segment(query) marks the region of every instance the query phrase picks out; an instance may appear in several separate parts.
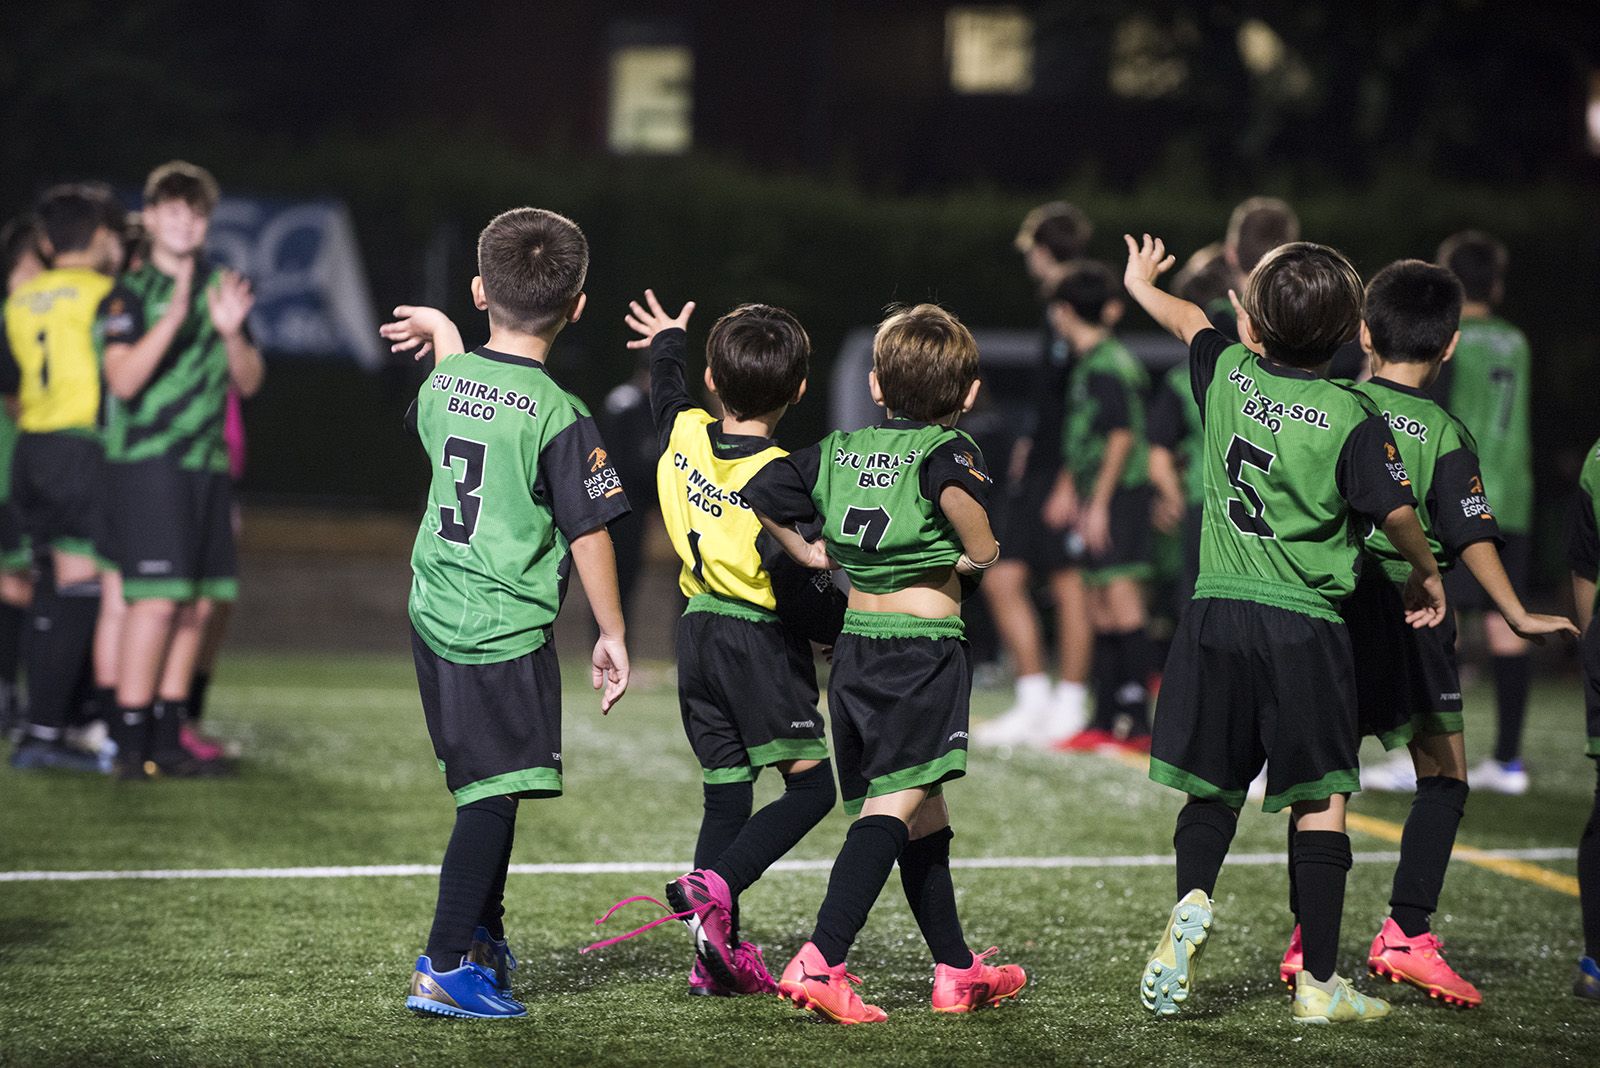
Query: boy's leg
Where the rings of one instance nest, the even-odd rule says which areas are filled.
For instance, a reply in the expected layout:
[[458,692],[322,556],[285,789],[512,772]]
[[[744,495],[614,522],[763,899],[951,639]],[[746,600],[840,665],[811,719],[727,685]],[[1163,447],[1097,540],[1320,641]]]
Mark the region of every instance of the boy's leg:
[[1491,658],[1491,668],[1496,696],[1497,734],[1492,757],[1502,764],[1513,764],[1520,760],[1522,738],[1531,684],[1531,663],[1528,643],[1516,635],[1497,611],[1484,613],[1484,631]]
[[1335,974],[1347,876],[1353,862],[1349,838],[1345,831],[1346,794],[1334,794],[1328,798],[1294,803],[1291,816],[1296,822],[1293,861],[1306,971],[1320,983],[1328,983]]
[[101,590],[93,558],[57,550],[51,553],[50,565],[38,584],[33,603],[32,630],[27,648],[28,725],[22,745],[12,759],[14,766],[52,766],[84,771],[99,771],[98,761],[91,755],[71,752],[60,744],[89,669],[95,621],[98,614]]
[[117,668],[116,713],[111,724],[112,735],[118,746],[118,763],[124,775],[142,774],[143,762],[154,755],[153,737],[155,704],[161,668],[166,656],[178,610],[177,602],[163,597],[130,601],[124,617]]
[[827,890],[810,940],[830,967],[841,966],[909,839],[909,822],[928,794],[928,787],[918,787],[868,799],[851,828],[833,866]]
[[112,568],[105,568],[100,572],[102,593],[99,615],[96,622],[93,650],[93,672],[97,701],[106,718],[108,727],[115,718],[117,679],[121,637],[128,605],[123,596],[120,572]]
[[[731,841],[704,862],[697,846],[696,868],[711,868],[723,877],[735,902],[736,916],[738,896],[761,877],[770,866],[786,854],[833,809],[836,797],[831,763],[826,760],[794,760],[777,765],[785,783],[785,792],[743,822]],[[750,812],[750,784],[746,783],[743,803],[745,814]],[[708,819],[710,815],[710,786],[707,786]],[[705,841],[705,824],[702,825],[702,845]],[[737,918],[732,925],[737,938]]]
[[1149,695],[1147,685],[1150,672],[1150,653],[1142,584],[1138,579],[1124,576],[1113,579],[1101,590],[1103,630],[1111,663],[1110,683],[1114,714],[1117,720],[1128,724],[1127,738],[1143,738],[1149,735]]
[[1015,703],[995,719],[974,726],[973,735],[974,742],[989,745],[1015,745],[1033,742],[1041,731],[1047,731],[1052,717],[1050,683],[1045,661],[1040,623],[1029,591],[1030,567],[1024,560],[1003,559],[988,571],[981,587],[997,631],[1010,660],[1015,680]]
[[[1083,722],[1092,667],[1095,663],[1096,639],[1088,593],[1079,568],[1061,568],[1051,572],[1050,585],[1057,615],[1058,670],[1060,681],[1057,688],[1057,703],[1077,708],[1079,722]],[[1054,739],[1064,745],[1070,744],[1072,738]]]
[[909,839],[899,858],[902,887],[908,903],[936,963],[959,969],[971,968],[973,955],[966,943],[958,915],[950,870],[950,844],[953,834],[944,797],[929,797],[919,808],[909,828]]
[[205,714],[205,702],[212,676],[225,639],[233,611],[233,602],[226,600],[212,601],[211,614],[205,628],[190,688],[189,707],[190,722],[198,724]]
[[1390,901],[1392,918],[1407,938],[1415,938],[1430,931],[1430,917],[1436,908],[1469,790],[1463,737],[1460,732],[1420,735],[1409,744],[1417,772],[1417,792],[1405,823]]
[[1216,882],[1237,828],[1238,811],[1223,800],[1190,796],[1177,818],[1173,840],[1176,863],[1177,898],[1181,899],[1197,888],[1209,898],[1214,896]]
[[460,967],[470,948],[474,931],[482,920],[498,887],[503,892],[517,808],[516,798],[495,795],[458,807],[451,837],[441,867],[438,899],[426,951],[436,973]]
[[[1600,963],[1600,760],[1596,760],[1597,780],[1593,807],[1578,847],[1578,875],[1586,958]],[[1596,994],[1600,996],[1600,984],[1596,984]]]

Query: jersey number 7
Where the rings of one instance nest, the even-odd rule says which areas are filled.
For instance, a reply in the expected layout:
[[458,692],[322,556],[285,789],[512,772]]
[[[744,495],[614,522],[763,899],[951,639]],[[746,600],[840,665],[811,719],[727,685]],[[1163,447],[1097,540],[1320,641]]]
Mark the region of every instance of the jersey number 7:
[[476,494],[483,484],[486,444],[453,436],[445,440],[441,465],[454,474],[456,460],[462,461],[462,474],[455,480],[456,508],[440,505],[440,527],[438,533],[444,540],[463,545],[469,544],[474,533],[481,513],[482,499]]
[[842,520],[840,529],[842,537],[858,537],[861,548],[865,551],[871,552],[876,551],[891,522],[891,515],[882,507],[867,508],[849,507]]

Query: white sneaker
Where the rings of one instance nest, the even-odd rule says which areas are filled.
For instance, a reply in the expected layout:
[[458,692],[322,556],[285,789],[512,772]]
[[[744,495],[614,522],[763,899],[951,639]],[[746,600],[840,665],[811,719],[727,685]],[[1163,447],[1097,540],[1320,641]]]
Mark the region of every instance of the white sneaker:
[[1087,701],[1086,689],[1082,684],[1062,681],[1056,684],[1049,704],[1031,743],[1043,749],[1053,749],[1056,744],[1072,737],[1084,729],[1088,720],[1086,705]]
[[1469,783],[1472,789],[1519,797],[1529,791],[1530,779],[1520,760],[1505,764],[1493,759],[1487,759],[1469,771]]
[[1413,793],[1417,788],[1417,779],[1414,763],[1408,751],[1403,752],[1369,768],[1363,769],[1360,774],[1361,787],[1365,790],[1383,792]]
[[1021,677],[1016,682],[1016,701],[1012,707],[993,719],[976,725],[970,732],[971,741],[979,746],[998,747],[1010,747],[1031,744],[1038,735],[1050,713],[1051,690],[1048,676],[1041,674]]

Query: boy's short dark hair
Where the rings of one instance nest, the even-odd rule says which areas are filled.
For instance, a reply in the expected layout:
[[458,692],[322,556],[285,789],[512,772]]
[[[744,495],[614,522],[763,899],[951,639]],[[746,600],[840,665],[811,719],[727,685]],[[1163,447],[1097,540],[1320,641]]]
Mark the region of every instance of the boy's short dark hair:
[[478,242],[478,268],[492,320],[523,333],[540,334],[562,321],[583,289],[589,260],[588,240],[574,221],[550,211],[524,207],[504,212],[491,220],[481,233]]
[[1052,293],[1051,302],[1066,304],[1079,318],[1098,325],[1103,322],[1107,305],[1121,296],[1121,289],[1115,272],[1108,266],[1097,261],[1081,260],[1071,265]]
[[1461,283],[1466,299],[1476,303],[1488,303],[1497,299],[1496,291],[1503,279],[1508,263],[1508,253],[1504,244],[1484,231],[1469,230],[1453,234],[1440,245],[1435,262],[1453,272]]
[[1240,203],[1231,214],[1225,242],[1234,249],[1239,272],[1247,274],[1254,269],[1266,254],[1275,248],[1298,240],[1300,229],[1298,216],[1286,201],[1276,197],[1254,196]]
[[1310,368],[1326,363],[1338,347],[1354,337],[1362,314],[1363,292],[1360,277],[1348,260],[1338,250],[1308,242],[1295,242],[1277,247],[1261,260],[1249,277],[1242,303],[1269,358],[1295,367]]
[[36,213],[40,230],[48,243],[52,254],[83,251],[89,248],[97,230],[107,225],[104,205],[80,185],[62,185],[47,190],[41,198]]
[[1373,349],[1386,361],[1428,363],[1441,356],[1459,327],[1464,288],[1448,269],[1414,259],[1396,261],[1379,271],[1370,281],[1366,289],[1364,319],[1371,333]]
[[718,394],[727,412],[736,418],[748,418],[772,412],[792,402],[808,372],[811,345],[807,333],[792,312],[768,305],[753,303],[739,306],[718,319],[711,329],[707,345],[707,362]]
[[156,167],[147,178],[143,193],[144,206],[152,207],[169,200],[182,200],[197,212],[208,217],[213,214],[220,198],[220,189],[216,180],[207,169],[181,160],[174,160]]
[[1075,205],[1062,201],[1055,201],[1039,206],[1028,213],[1020,227],[1014,243],[1019,252],[1026,253],[1037,244],[1046,248],[1058,263],[1065,263],[1081,257],[1086,250],[1093,232],[1093,225],[1087,215]]
[[873,339],[873,366],[885,407],[898,416],[928,422],[959,410],[978,371],[978,350],[972,334],[956,316],[935,304],[922,304],[911,308],[892,311],[880,324]]
[[1205,308],[1216,300],[1225,299],[1234,282],[1233,273],[1227,262],[1221,242],[1215,242],[1194,252],[1173,278],[1173,292],[1181,298]]
[[37,217],[32,213],[23,213],[5,222],[0,228],[0,288],[4,287],[8,278],[24,255],[31,253],[43,261],[44,257],[39,247],[39,231]]

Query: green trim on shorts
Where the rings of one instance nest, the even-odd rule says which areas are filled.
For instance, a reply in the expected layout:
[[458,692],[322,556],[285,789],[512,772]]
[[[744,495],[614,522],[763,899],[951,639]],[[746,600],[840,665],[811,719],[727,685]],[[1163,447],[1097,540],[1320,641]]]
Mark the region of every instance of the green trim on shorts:
[[436,762],[439,770],[441,774],[446,772],[446,765],[444,761],[436,757]]
[[958,749],[923,764],[877,777],[869,781],[866,796],[844,800],[845,813],[853,816],[859,814],[867,799],[925,786],[929,788],[929,797],[941,795],[943,781],[966,775],[967,750]]
[[30,548],[20,548],[11,552],[0,554],[0,571],[9,572],[21,572],[30,570],[33,562],[33,555]]
[[1377,735],[1378,739],[1386,752],[1391,751],[1408,745],[1417,733],[1417,716],[1411,721],[1406,723],[1391,731]]
[[1593,757],[1600,758],[1600,737],[1590,737],[1587,742],[1586,755]]
[[1343,621],[1328,600],[1308,587],[1252,577],[1214,573],[1203,573],[1197,577],[1193,599],[1213,598],[1258,603],[1343,625]]
[[1358,769],[1346,769],[1328,773],[1317,780],[1298,784],[1280,793],[1266,797],[1263,803],[1263,811],[1270,813],[1279,811],[1297,802],[1324,799],[1339,793],[1353,793],[1361,790]]
[[1413,716],[1413,725],[1417,736],[1445,735],[1464,732],[1464,714],[1460,712],[1427,712]]
[[123,593],[125,601],[148,600],[168,600],[184,602],[197,599],[197,582],[187,579],[144,579],[123,577]]
[[1083,582],[1090,587],[1103,587],[1118,579],[1129,578],[1145,582],[1153,575],[1153,567],[1147,561],[1114,565],[1104,568],[1080,569]]
[[239,584],[237,578],[212,578],[200,580],[198,584],[198,597],[205,599],[230,602],[238,600]]
[[95,545],[92,539],[75,537],[58,537],[50,540],[49,547],[55,551],[99,560],[104,558],[98,556]]
[[964,622],[958,615],[934,619],[894,612],[873,612],[847,609],[841,633],[870,638],[892,638],[963,639],[965,630]]
[[560,772],[551,768],[532,768],[519,771],[505,773],[471,783],[452,792],[457,808],[488,797],[528,794],[547,797],[558,796],[562,793],[562,777]]
[[721,785],[755,781],[758,773],[757,769],[748,764],[732,768],[702,769],[702,781],[708,785]]
[[829,755],[827,744],[824,738],[786,739],[774,740],[763,745],[747,748],[747,755],[751,766],[762,767],[790,760],[827,760]]
[[1220,800],[1236,811],[1243,806],[1247,792],[1242,790],[1228,790],[1215,785],[1187,771],[1153,757],[1149,761],[1148,776],[1151,780],[1200,798]]
[[779,616],[774,612],[745,601],[712,593],[702,593],[690,598],[683,614],[698,613],[709,613],[756,623],[779,623]]

